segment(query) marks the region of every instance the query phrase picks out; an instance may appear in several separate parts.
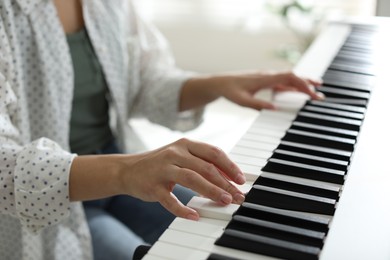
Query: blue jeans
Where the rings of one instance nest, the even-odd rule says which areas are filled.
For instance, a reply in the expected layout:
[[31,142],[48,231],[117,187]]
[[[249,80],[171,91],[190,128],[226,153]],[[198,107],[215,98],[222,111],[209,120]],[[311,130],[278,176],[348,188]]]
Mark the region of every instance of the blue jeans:
[[[92,238],[93,252],[95,260],[106,260],[110,259],[120,260],[122,259],[131,260],[135,250],[138,246],[148,244],[153,244],[165,230],[174,219],[176,217],[166,210],[158,203],[148,203],[129,196],[122,195],[83,203],[86,215]],[[174,193],[184,205],[191,199],[194,194],[193,192],[180,186],[175,186]],[[114,141],[107,146],[107,147],[95,153],[99,154],[120,153]]]

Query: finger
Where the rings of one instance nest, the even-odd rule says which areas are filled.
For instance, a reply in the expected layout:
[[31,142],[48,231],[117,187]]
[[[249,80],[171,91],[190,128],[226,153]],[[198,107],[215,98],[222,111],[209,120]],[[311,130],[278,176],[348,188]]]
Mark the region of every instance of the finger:
[[160,197],[159,201],[162,206],[170,212],[176,216],[192,220],[199,220],[199,214],[193,209],[183,205],[177,198],[174,194],[170,192],[162,191],[160,195]]
[[226,179],[225,173],[220,170],[213,164],[197,157],[191,155],[191,159],[183,161],[180,166],[183,168],[191,169],[213,184],[221,188],[231,194],[234,203],[240,204],[245,199],[243,193],[239,189]]
[[224,172],[229,179],[239,184],[245,183],[245,176],[236,164],[230,160],[226,154],[218,147],[198,142],[188,142],[188,150],[191,154],[204,160],[214,165],[219,169]]
[[[317,88],[321,86],[322,86],[323,82],[321,80],[317,80],[307,79],[306,80],[309,84],[315,88]],[[321,100],[325,99],[325,95],[321,92],[313,90],[314,94],[315,92],[315,97],[313,99],[317,100]]]
[[[237,204],[242,204],[245,200],[245,194],[238,188],[239,187],[235,185],[230,181],[228,181],[229,186],[224,190],[228,191],[231,194],[233,199],[232,203]],[[224,173],[220,171],[220,174],[224,176],[226,175]]]
[[320,80],[306,79],[307,82],[315,87],[318,87],[322,85],[324,83],[322,82],[324,81]]
[[245,106],[254,109],[258,110],[267,109],[271,110],[275,110],[276,108],[272,103],[262,100],[260,100],[255,98],[251,98],[253,97],[245,99],[244,107]]
[[293,91],[291,92],[297,91],[296,87],[294,87],[283,85],[277,84],[279,85],[275,85],[273,88],[274,91],[278,92],[282,92]]
[[176,172],[175,182],[192,190],[204,196],[209,198],[214,201],[223,205],[226,205],[232,203],[233,199],[231,194],[219,187],[213,184],[194,171],[184,168],[179,168]]
[[242,96],[237,96],[234,102],[242,106],[250,108],[257,110],[268,109],[273,110],[277,108],[271,103],[252,97],[254,96],[248,95],[240,95]]
[[321,93],[315,92],[311,84],[307,81],[302,78],[298,77],[293,74],[290,76],[291,82],[290,80],[291,87],[295,87],[298,90],[310,96],[310,98],[315,100],[319,100],[323,99],[324,95]]

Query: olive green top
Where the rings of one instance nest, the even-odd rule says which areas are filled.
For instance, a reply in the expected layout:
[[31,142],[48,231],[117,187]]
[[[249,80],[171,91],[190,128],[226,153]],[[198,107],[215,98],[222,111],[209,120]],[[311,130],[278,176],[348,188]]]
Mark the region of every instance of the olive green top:
[[67,39],[73,64],[74,72],[74,93],[70,125],[70,143],[71,151],[80,154],[87,154],[92,153],[104,147],[112,138],[112,133],[109,126],[109,122],[108,103],[107,99],[108,89],[101,66],[92,46],[87,33],[85,29],[75,33],[67,35]]

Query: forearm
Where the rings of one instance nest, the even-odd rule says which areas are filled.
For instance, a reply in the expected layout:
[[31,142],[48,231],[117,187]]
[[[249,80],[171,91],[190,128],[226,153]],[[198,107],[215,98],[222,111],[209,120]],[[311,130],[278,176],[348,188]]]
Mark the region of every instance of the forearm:
[[121,175],[125,166],[124,159],[125,155],[92,155],[90,156],[78,156],[74,159],[71,167],[69,191],[71,201],[82,201],[102,198],[122,194],[123,191],[121,179]]
[[[238,103],[231,98],[239,93],[236,91],[241,88],[252,95],[263,87],[272,85],[275,80],[275,76],[270,73],[266,74],[257,72],[245,73],[247,74],[236,72],[238,73],[227,73],[215,75],[199,76],[189,79],[183,86],[181,94],[180,107],[180,111],[183,111],[200,107],[206,105],[211,102],[222,96]],[[244,103],[239,105],[245,105]]]
[[215,100],[220,97],[220,96],[217,90],[218,86],[223,86],[224,76],[198,76],[193,78],[192,78],[185,82],[182,88],[180,99],[180,105],[179,107],[180,111],[183,111],[201,107]]

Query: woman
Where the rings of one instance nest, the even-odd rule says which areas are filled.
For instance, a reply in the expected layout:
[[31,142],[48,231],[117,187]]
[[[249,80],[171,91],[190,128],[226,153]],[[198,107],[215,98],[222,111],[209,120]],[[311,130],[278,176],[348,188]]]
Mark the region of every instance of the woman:
[[[245,196],[226,179],[241,184],[246,181],[241,171],[220,149],[206,144],[183,139],[156,150],[139,154],[114,154],[120,151],[129,151],[124,142],[129,139],[128,118],[142,115],[153,122],[178,130],[187,130],[197,126],[201,121],[202,110],[205,105],[220,97],[224,97],[238,104],[256,109],[273,108],[271,104],[257,100],[252,95],[264,88],[300,91],[317,100],[320,96],[311,90],[310,85],[318,86],[318,82],[302,79],[290,73],[278,74],[232,74],[201,76],[179,70],[175,65],[164,40],[154,28],[140,19],[131,3],[126,0],[107,1],[95,0],[2,0],[0,8],[0,151],[2,156],[0,167],[1,196],[0,207],[0,256],[6,259],[88,259],[129,259],[137,246],[146,242],[152,243],[175,216],[198,220],[198,213],[184,205],[192,195],[181,185],[224,205],[243,202]],[[79,201],[103,199],[85,203],[86,217]],[[140,201],[159,202],[165,210],[155,203],[143,203]],[[178,197],[182,202],[171,191],[175,188]]]

